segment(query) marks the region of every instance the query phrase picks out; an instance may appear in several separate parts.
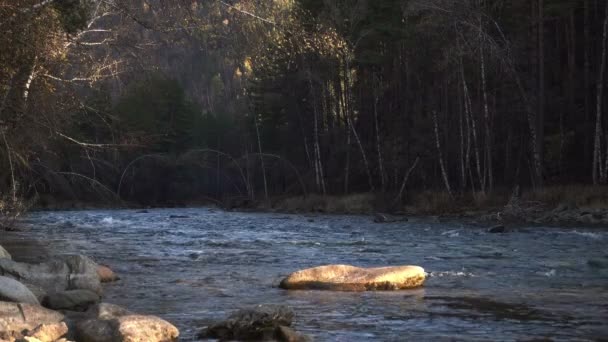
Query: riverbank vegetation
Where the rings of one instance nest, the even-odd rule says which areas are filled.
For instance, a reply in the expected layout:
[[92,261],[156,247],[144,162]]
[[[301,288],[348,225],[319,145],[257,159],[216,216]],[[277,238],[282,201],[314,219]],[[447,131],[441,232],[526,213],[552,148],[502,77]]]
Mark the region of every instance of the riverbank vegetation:
[[12,216],[25,210],[24,200],[52,208],[56,203],[77,202],[105,205],[178,205],[207,202],[239,207],[291,198],[272,207],[323,208],[356,212],[366,206],[400,212],[414,207],[425,213],[457,208],[505,206],[514,196],[555,205],[571,201],[580,206],[605,206],[608,175],[608,123],[605,92],[608,19],[608,3],[596,0],[516,1],[494,0],[383,0],[179,1],[7,0],[0,3],[0,183],[3,213]]

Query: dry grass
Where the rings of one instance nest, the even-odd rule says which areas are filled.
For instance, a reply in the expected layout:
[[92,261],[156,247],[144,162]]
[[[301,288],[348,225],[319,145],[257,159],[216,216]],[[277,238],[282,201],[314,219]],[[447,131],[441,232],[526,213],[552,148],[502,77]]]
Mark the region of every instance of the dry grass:
[[547,187],[541,190],[533,191],[529,191],[522,194],[522,200],[527,201],[533,201],[540,202],[551,207],[556,207],[561,204],[572,205],[581,208],[608,208],[608,186],[574,185],[565,185],[563,186],[553,186]]
[[[407,196],[405,204],[399,207],[392,207],[394,196],[366,193],[343,196],[333,196],[311,195],[304,197],[275,198],[271,202],[264,205],[263,209],[272,209],[284,212],[305,212],[367,214],[378,212],[394,211],[414,215],[440,215],[487,211],[501,211],[509,202],[513,193],[513,188],[496,188],[491,194],[473,193],[458,194],[453,200],[445,191],[434,191],[412,192]],[[567,185],[563,186],[550,186],[538,191],[526,190],[522,191],[520,198],[523,203],[536,203],[547,209],[556,207],[562,204],[584,208],[608,208],[608,186]]]
[[277,200],[273,204],[273,208],[281,211],[292,212],[312,212],[335,213],[350,213],[355,214],[372,213],[374,210],[373,204],[376,197],[372,194],[354,194],[346,196],[332,196],[310,195],[306,197],[293,197]]
[[468,211],[472,211],[492,209],[502,207],[508,202],[509,196],[506,191],[496,191],[491,194],[484,194],[479,192],[475,193],[470,192],[458,195],[453,199],[445,192],[439,191],[426,191],[414,194],[409,198],[405,207],[405,212],[417,214],[449,214],[460,213]]

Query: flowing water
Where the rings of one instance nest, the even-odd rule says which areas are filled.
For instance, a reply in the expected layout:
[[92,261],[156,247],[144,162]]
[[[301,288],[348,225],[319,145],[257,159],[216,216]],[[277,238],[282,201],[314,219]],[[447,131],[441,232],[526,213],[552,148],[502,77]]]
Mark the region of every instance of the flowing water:
[[[408,222],[374,224],[368,216],[316,216],[227,212],[211,209],[163,209],[142,213],[135,210],[62,212],[34,212],[25,219],[28,230],[10,235],[13,240],[25,239],[37,241],[53,254],[82,253],[111,266],[123,279],[106,287],[104,301],[122,305],[133,311],[161,316],[179,327],[184,341],[192,341],[200,329],[238,309],[261,304],[285,304],[296,312],[295,328],[319,341],[490,340],[525,340],[548,338],[555,340],[584,341],[608,338],[608,232],[594,229],[522,228],[508,234],[489,234],[483,229],[458,222],[438,223],[428,219],[413,219]],[[423,288],[408,291],[352,293],[311,291],[286,291],[276,288],[281,278],[298,269],[333,263],[373,266],[413,264],[423,266],[430,275]],[[23,255],[35,258],[37,247],[28,247]]]

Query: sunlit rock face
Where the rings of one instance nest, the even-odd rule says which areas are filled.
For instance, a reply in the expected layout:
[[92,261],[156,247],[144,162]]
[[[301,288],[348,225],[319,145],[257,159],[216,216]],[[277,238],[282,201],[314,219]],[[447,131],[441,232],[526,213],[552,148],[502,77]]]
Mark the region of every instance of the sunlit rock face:
[[1,302],[0,300],[0,341],[3,337],[1,335],[12,336],[19,333],[24,330],[30,330],[42,324],[49,324],[61,322],[64,318],[64,317],[61,313],[49,310],[37,305],[21,303]]
[[334,291],[359,291],[382,290],[399,290],[415,288],[423,285],[426,275],[423,268],[416,266],[400,266],[373,268],[363,268],[347,265],[327,265],[303,270],[293,273],[281,281],[280,287],[284,289],[290,289],[294,290],[301,289],[329,290]]
[[178,340],[179,332],[177,328],[166,321],[154,316],[132,315],[128,315],[107,319],[91,319],[78,323],[76,330],[79,341],[86,342],[105,342],[109,341],[132,342],[172,342]]

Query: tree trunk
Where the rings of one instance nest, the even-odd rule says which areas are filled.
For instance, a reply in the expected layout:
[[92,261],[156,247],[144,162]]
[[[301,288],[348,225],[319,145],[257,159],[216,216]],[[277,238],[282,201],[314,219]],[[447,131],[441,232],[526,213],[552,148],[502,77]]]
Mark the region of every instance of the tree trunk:
[[346,156],[344,176],[344,193],[347,194],[349,193],[350,160],[351,158],[351,132],[349,116],[349,110],[350,100],[348,80],[348,64],[345,57],[344,62],[344,76],[341,82],[342,93],[343,99],[343,104],[342,108],[343,112],[343,116],[346,128],[345,132],[346,134]]
[[481,170],[481,165],[479,149],[478,144],[477,134],[476,121],[472,112],[472,105],[469,92],[464,73],[464,67],[461,63],[461,76],[462,76],[464,92],[468,110],[465,111],[468,112],[469,120],[471,124],[471,128],[473,140],[473,148],[476,160],[476,167],[478,179],[480,186],[481,191],[485,196],[485,185],[482,180],[483,176]]
[[33,57],[29,63],[25,63],[17,72],[13,77],[9,85],[8,90],[3,101],[2,113],[3,115],[0,120],[4,120],[6,124],[10,124],[11,127],[15,127],[21,120],[27,109],[27,103],[29,99],[30,89],[35,73],[37,57]]
[[[463,111],[463,107],[459,105],[459,127],[460,149],[460,158],[461,180],[461,192],[464,193],[466,188],[466,168],[465,164],[466,158],[465,150],[464,127]],[[459,104],[463,102],[464,98],[460,89],[458,86],[459,92],[458,90],[459,98]]]
[[374,185],[373,184],[373,180],[369,164],[364,147],[353,123],[351,118],[349,116],[350,125],[353,135],[358,146],[360,150],[362,156],[368,179],[369,186],[371,192],[375,191]]
[[385,174],[381,146],[380,131],[379,127],[378,114],[378,103],[379,99],[376,81],[374,79],[374,117],[376,140],[376,146],[377,150],[378,164],[380,176],[379,176],[381,185],[383,192],[386,188],[385,181]]
[[413,170],[415,169],[419,162],[420,158],[416,157],[415,161],[405,174],[402,182],[397,196],[393,202],[393,206],[402,198],[407,182]]
[[[585,130],[591,131],[592,129],[589,92],[590,76],[590,62],[589,51],[591,47],[590,40],[590,21],[589,0],[584,0],[584,37],[583,56],[584,60],[583,75],[584,111],[584,124]],[[592,139],[592,134],[585,134],[584,149],[584,156],[587,161],[589,161],[589,153],[591,149]],[[595,156],[593,150],[592,160]]]
[[453,196],[446,169],[444,164],[439,135],[437,115],[437,111],[433,111],[433,118],[435,137],[436,146],[438,153],[438,157],[442,174],[442,176],[446,190],[451,198],[453,198]]
[[[486,161],[485,166],[486,170],[485,174],[487,174],[488,178],[487,188],[491,191],[493,184],[492,154],[492,143],[490,127],[489,120],[490,122],[487,94],[486,79],[486,75],[485,60],[484,53],[482,48],[480,48],[481,71],[483,99],[484,111],[485,145],[485,159]],[[486,184],[484,181],[484,185],[481,192],[485,192]]]
[[263,177],[265,200],[268,200],[268,186],[267,182],[265,166],[262,148],[261,141],[257,119],[257,118],[254,114],[254,120],[256,132],[257,139],[258,149],[260,155],[260,159]]
[[[538,128],[537,133],[538,135],[536,143],[538,144],[537,148],[538,158],[541,162],[544,158],[545,113],[545,68],[544,35],[544,0],[538,0],[538,64],[539,68],[538,83],[539,87],[538,110],[537,121],[538,119]],[[537,186],[543,186],[542,172],[537,180]]]
[[317,191],[324,193],[323,178],[322,171],[322,167],[319,144],[318,123],[318,110],[316,97],[312,81],[312,74],[310,70],[308,72],[308,78],[311,96],[312,100],[313,118],[313,133],[314,155],[315,182],[317,187]]
[[602,163],[601,148],[602,115],[603,88],[605,67],[606,67],[606,42],[608,26],[608,5],[605,5],[605,15],[603,27],[602,48],[598,78],[597,82],[596,103],[596,117],[595,140],[594,148],[593,171],[593,180],[594,184],[598,184],[598,172],[599,174],[599,181],[603,183],[606,181],[606,177]]

